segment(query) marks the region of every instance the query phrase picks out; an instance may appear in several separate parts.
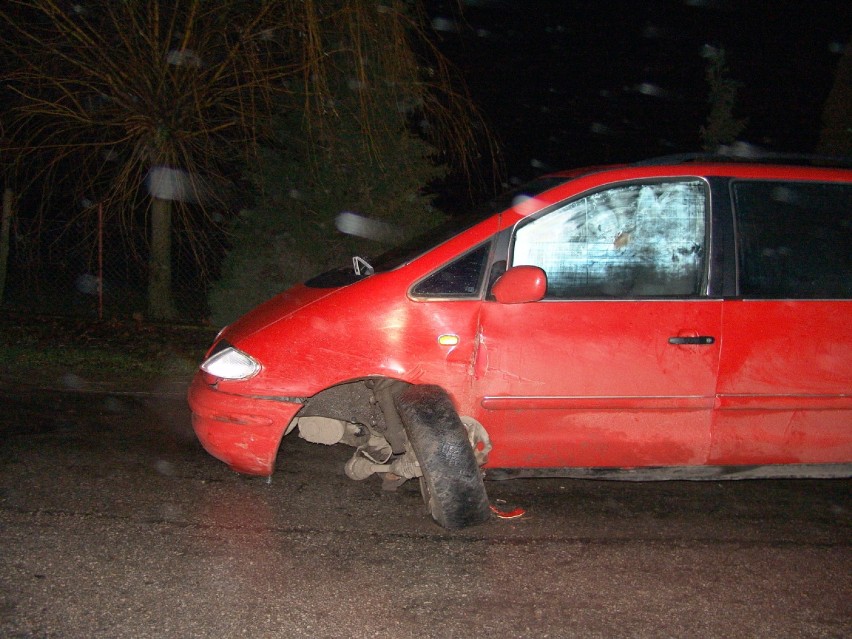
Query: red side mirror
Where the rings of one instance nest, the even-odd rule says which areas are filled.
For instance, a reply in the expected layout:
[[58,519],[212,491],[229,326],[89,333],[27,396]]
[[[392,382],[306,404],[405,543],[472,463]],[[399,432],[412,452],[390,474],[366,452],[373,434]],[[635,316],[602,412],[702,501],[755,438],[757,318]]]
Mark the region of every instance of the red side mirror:
[[514,267],[505,272],[495,283],[492,289],[492,293],[497,301],[504,304],[514,304],[538,301],[544,298],[547,288],[547,275],[540,267],[524,265]]

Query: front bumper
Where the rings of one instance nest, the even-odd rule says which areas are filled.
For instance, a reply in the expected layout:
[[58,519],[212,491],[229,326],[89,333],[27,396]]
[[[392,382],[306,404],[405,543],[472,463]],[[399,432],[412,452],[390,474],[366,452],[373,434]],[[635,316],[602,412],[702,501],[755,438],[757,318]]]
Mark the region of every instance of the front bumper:
[[193,380],[188,392],[188,399],[192,414],[192,425],[197,437],[206,451],[238,472],[253,475],[270,476],[273,472],[280,441],[292,419],[303,405],[298,403],[250,397],[218,391],[204,381],[203,374],[198,372]]

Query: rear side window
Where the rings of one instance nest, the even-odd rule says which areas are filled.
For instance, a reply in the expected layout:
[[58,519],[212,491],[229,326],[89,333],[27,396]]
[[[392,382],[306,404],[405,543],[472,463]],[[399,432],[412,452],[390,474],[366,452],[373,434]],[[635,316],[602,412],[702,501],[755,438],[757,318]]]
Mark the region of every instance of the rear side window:
[[733,184],[734,203],[738,228],[740,292],[743,296],[755,298],[813,299],[852,298],[852,185],[784,182],[738,181]]
[[618,185],[569,202],[518,228],[513,245],[512,265],[537,265],[546,272],[548,279],[547,297],[552,299],[589,298],[623,298],[684,296],[699,295],[704,280],[705,232],[707,188],[703,180],[694,180]]

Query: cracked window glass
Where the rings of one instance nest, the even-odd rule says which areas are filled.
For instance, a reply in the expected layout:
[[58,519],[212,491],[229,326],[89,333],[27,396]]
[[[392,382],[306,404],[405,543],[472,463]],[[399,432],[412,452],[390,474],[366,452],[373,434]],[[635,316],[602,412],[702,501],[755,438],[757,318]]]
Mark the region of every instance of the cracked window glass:
[[513,245],[513,265],[537,265],[548,274],[547,298],[615,298],[687,296],[700,294],[704,277],[706,186],[702,180],[644,184],[629,184],[603,190],[570,202],[524,225],[517,230]]
[[419,283],[412,292],[415,297],[464,298],[477,297],[488,255],[490,244],[486,244],[455,260]]

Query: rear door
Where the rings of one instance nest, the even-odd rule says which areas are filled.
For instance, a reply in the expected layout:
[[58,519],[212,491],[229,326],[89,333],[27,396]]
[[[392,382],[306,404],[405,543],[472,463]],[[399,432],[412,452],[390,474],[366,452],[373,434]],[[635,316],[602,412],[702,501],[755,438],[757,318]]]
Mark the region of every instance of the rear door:
[[731,193],[736,218],[740,297],[724,302],[723,321],[724,340],[719,381],[719,408],[715,423],[710,462],[722,465],[845,462],[852,460],[852,282],[852,188],[849,184],[762,180],[732,182]]
[[719,355],[721,301],[707,298],[708,184],[696,177],[616,184],[562,203],[520,222],[513,231],[508,264],[540,266],[548,275],[547,298],[538,302],[510,305],[487,301],[483,305],[474,381],[494,447],[488,464],[493,467],[609,467],[698,465],[707,461]]

